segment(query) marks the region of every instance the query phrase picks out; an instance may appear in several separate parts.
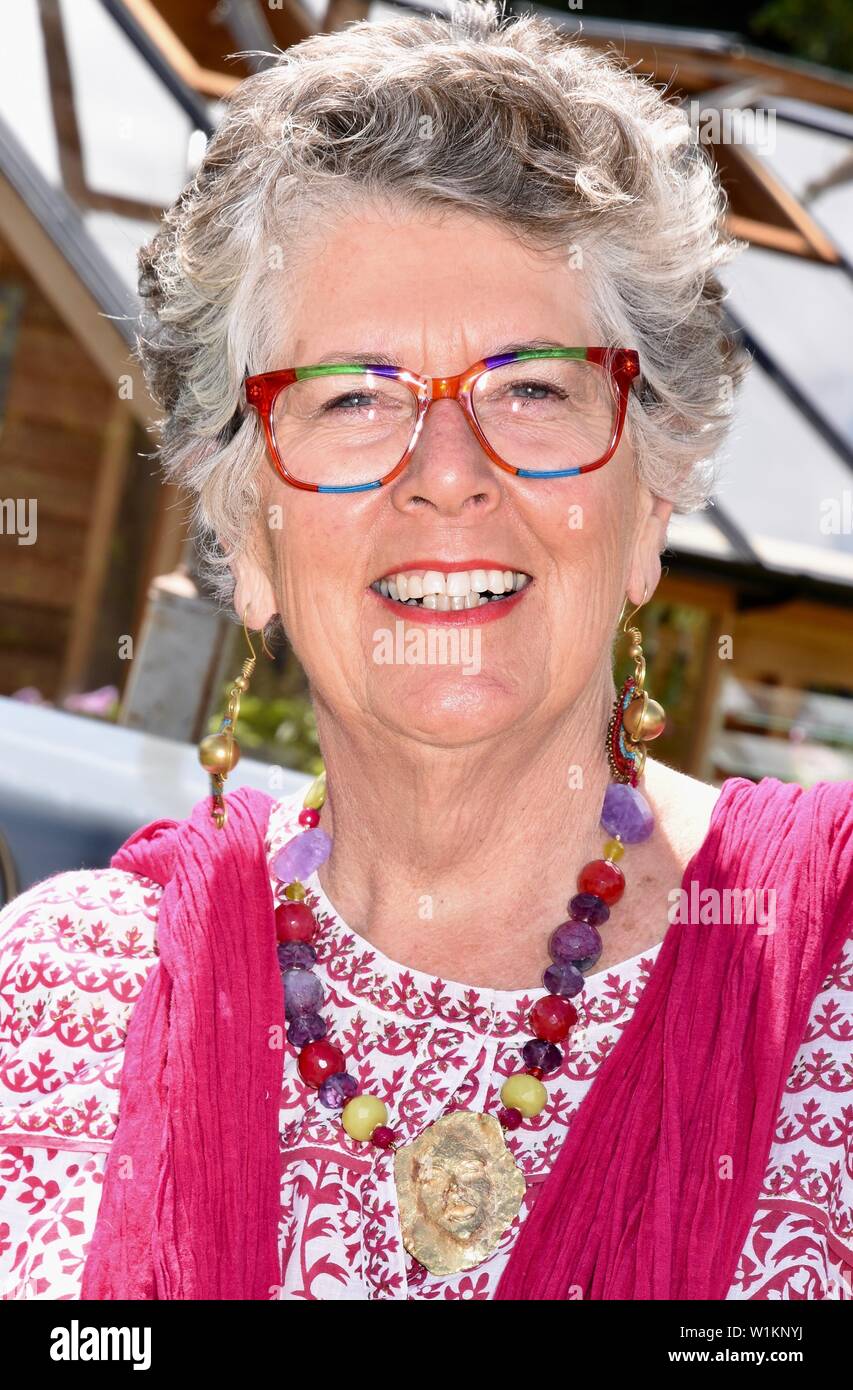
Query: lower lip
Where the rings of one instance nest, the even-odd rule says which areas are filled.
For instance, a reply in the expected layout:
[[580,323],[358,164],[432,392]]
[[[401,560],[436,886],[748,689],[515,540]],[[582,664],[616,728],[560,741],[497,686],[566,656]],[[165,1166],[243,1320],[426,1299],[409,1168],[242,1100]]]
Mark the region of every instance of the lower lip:
[[442,611],[422,608],[400,603],[369,588],[368,592],[388,609],[394,612],[397,617],[405,620],[435,626],[478,626],[495,621],[510,614],[524,598],[532,585],[532,580],[522,589],[499,602],[490,601],[484,605],[469,609]]

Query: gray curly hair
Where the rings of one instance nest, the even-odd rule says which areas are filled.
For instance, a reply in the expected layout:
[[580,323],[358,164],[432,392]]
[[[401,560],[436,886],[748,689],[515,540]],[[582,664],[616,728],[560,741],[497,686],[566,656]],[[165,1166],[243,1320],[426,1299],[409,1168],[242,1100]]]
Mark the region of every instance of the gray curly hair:
[[[495,0],[466,0],[446,18],[403,17],[355,23],[340,32],[312,36],[237,87],[196,173],[139,256],[142,307],[137,350],[151,394],[164,412],[158,453],[167,475],[192,495],[199,546],[211,584],[223,600],[233,591],[229,562],[243,549],[259,506],[263,440],[256,414],[242,408],[243,375],[283,365],[273,356],[284,332],[279,294],[274,315],[265,313],[271,281],[294,271],[326,218],[331,224],[365,201],[425,212],[455,209],[503,223],[536,249],[581,252],[591,295],[595,331],[602,345],[638,348],[644,385],[632,395],[628,427],[640,475],[654,493],[686,512],[706,504],[713,481],[713,459],[726,429],[730,394],[743,372],[744,358],[725,328],[715,267],[736,248],[722,231],[723,200],[710,163],[681,110],[645,81],[537,17],[506,19]],[[430,139],[420,138],[428,116]]]

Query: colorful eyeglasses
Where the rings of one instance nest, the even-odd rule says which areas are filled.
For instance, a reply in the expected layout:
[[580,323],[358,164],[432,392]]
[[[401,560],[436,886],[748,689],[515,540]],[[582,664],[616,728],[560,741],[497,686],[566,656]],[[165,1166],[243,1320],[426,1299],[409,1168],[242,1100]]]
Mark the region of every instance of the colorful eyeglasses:
[[639,356],[634,350],[566,347],[512,352],[483,359],[456,377],[428,378],[394,365],[349,363],[297,367],[246,377],[246,403],[259,411],[271,460],[286,483],[307,491],[330,493],[360,492],[385,486],[397,478],[411,458],[431,404],[438,400],[457,400],[481,448],[496,465],[512,475],[529,478],[572,477],[602,467],[619,446],[626,417],[629,391],[640,372]]

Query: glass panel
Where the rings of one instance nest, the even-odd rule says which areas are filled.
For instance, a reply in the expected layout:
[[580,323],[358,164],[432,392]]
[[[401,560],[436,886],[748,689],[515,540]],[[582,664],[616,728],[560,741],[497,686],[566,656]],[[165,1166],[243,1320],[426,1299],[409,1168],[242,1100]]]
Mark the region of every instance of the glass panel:
[[721,476],[716,495],[767,566],[801,571],[840,581],[853,582],[853,525],[849,516],[853,503],[850,472],[771,379],[754,363],[736,406],[732,432],[721,456]]
[[59,163],[55,128],[51,107],[46,63],[37,0],[19,0],[16,4],[5,6],[3,16],[3,42],[0,46],[0,114],[16,134],[41,173],[54,186],[60,183]]
[[667,546],[676,552],[680,552],[732,559],[737,558],[736,553],[726,537],[716,524],[714,511],[713,507],[701,511],[685,514],[674,514],[669,523],[667,539]]
[[752,247],[722,270],[722,279],[731,288],[730,305],[735,314],[774,360],[789,373],[822,416],[853,445],[853,393],[850,389],[850,363],[853,352],[853,285],[842,269],[792,256]]
[[80,132],[86,185],[93,190],[165,207],[176,198],[187,177],[187,154],[192,122],[97,0],[62,0],[61,10],[74,94],[76,123]]
[[772,171],[801,202],[847,256],[853,257],[853,139],[802,126],[778,117],[775,126],[775,142],[765,157]]
[[[42,27],[37,0],[19,0],[4,8],[3,46],[0,50],[0,114],[40,173],[54,187],[63,191],[84,219],[94,241],[130,291],[136,292],[136,248],[154,232],[156,219],[148,214],[172,203],[189,176],[192,164],[193,122],[97,0],[61,0],[57,17]],[[65,90],[55,92],[55,104],[50,100],[45,33],[50,35],[53,65],[60,75],[65,69],[73,102],[69,107]]]

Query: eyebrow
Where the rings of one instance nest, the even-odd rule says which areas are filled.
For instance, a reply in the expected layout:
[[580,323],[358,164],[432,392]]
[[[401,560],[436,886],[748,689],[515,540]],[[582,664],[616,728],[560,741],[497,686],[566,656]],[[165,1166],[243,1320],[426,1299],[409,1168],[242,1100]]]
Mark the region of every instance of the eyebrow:
[[[335,351],[318,358],[312,365],[344,365],[349,363],[363,365],[403,366],[387,354],[376,352],[357,352]],[[500,356],[515,352],[530,351],[541,349],[557,349],[572,345],[546,339],[534,339],[521,342],[514,342],[503,345],[485,354],[484,357]]]

